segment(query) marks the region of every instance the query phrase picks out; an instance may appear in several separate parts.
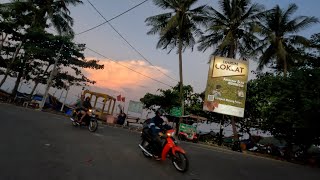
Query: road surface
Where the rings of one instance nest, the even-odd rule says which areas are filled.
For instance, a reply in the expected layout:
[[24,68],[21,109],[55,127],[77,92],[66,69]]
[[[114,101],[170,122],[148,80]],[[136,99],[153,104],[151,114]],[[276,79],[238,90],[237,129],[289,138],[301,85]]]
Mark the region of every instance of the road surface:
[[181,144],[188,154],[190,161],[190,170],[184,174],[177,172],[169,161],[161,162],[145,159],[138,147],[139,140],[139,134],[125,129],[108,127],[101,125],[96,133],[91,133],[86,129],[81,129],[73,127],[67,118],[60,116],[0,103],[0,180],[98,180],[102,179],[111,180],[138,180],[142,179],[149,180],[237,180],[299,180],[303,179],[308,180],[320,180],[320,170],[316,168],[311,168],[293,164],[233,152],[186,143]]

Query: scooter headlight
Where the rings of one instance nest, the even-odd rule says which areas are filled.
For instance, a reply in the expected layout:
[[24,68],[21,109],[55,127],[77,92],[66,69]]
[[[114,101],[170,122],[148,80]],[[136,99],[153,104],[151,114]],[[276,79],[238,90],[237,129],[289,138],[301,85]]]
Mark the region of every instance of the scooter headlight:
[[169,137],[173,137],[175,135],[175,131],[171,131],[173,132],[168,132],[165,134]]
[[89,111],[87,112],[91,113],[95,113],[97,111],[93,109],[89,109]]

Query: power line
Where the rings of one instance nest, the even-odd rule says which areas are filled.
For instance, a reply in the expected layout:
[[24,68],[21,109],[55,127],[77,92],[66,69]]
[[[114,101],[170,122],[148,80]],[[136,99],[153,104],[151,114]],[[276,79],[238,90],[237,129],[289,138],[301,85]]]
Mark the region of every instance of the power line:
[[78,35],[88,32],[101,26],[119,17],[132,10],[138,7],[148,1],[150,0],[146,0],[142,2],[123,12],[120,14],[108,20],[107,20],[104,22],[98,25],[93,27],[81,32],[76,34],[77,35]]
[[114,26],[109,22],[108,21],[101,13],[91,2],[90,0],[87,0],[88,2],[102,18],[105,19],[106,22],[126,43],[137,53],[146,61],[152,66],[167,77],[173,80],[178,82],[179,81],[175,79],[163,72],[155,66],[144,56],[125,38],[124,37],[118,30],[116,30]]
[[141,75],[148,78],[153,80],[157,82],[165,85],[169,87],[173,88],[172,86],[156,79],[141,73],[129,67],[122,64],[117,61],[111,59],[96,51],[88,47],[85,48],[101,56],[114,62],[128,69]]

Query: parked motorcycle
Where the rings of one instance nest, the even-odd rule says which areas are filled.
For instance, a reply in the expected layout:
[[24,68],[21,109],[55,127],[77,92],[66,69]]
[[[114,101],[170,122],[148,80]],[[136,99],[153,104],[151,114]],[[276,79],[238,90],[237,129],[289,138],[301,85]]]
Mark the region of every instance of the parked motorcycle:
[[192,134],[188,134],[185,132],[179,132],[178,137],[179,140],[184,141],[191,141],[195,143],[197,143],[199,141],[198,136],[195,132],[190,133]]
[[80,112],[77,116],[77,111],[75,110],[73,110],[73,117],[70,118],[71,121],[73,126],[87,126],[89,131],[91,132],[95,132],[98,128],[98,122],[95,114],[95,110],[91,109],[89,109],[87,114],[86,115],[83,119],[82,123],[80,124],[75,118],[80,119],[82,115]]
[[[189,166],[189,162],[187,156],[186,158],[186,153],[181,147],[177,146],[177,143],[173,136],[174,136],[176,130],[170,129],[163,131],[163,136],[161,137],[162,141],[162,144],[161,159],[163,162],[167,158],[171,159],[172,161],[173,166],[180,172],[185,172],[188,170]],[[142,140],[141,144],[138,145],[141,149],[145,157],[150,158],[155,157],[154,152],[155,152],[153,147],[151,143],[152,143],[152,138],[150,134],[149,132],[148,134],[148,129],[144,129],[141,136]]]

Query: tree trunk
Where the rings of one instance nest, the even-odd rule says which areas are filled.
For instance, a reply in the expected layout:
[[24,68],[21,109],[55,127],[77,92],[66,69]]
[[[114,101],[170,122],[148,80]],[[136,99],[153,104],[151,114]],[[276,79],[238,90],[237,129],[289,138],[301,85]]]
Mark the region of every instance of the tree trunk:
[[[30,94],[30,98],[34,93],[34,92],[36,89],[39,83],[40,72],[35,79],[35,84]],[[50,63],[46,68],[42,76],[44,76],[48,70],[51,65]]]
[[35,81],[35,84],[30,94],[30,99],[34,93],[34,92],[36,89],[39,83],[38,81]]
[[15,96],[17,93],[18,88],[20,84],[23,73],[22,68],[18,73],[17,79],[16,80],[15,85],[12,91],[11,96],[14,97],[15,97]]
[[4,83],[5,81],[8,76],[11,69],[12,65],[13,64],[21,49],[23,43],[21,42],[16,49],[16,50],[9,65],[7,67],[4,78],[2,80],[0,83],[0,88]]
[[288,59],[284,58],[284,76],[286,79],[287,75],[287,60]]
[[179,68],[180,84],[180,95],[181,109],[182,117],[184,114],[184,99],[183,84],[183,75],[182,60],[182,42],[180,32],[179,34],[179,48],[178,46],[179,50],[178,49],[179,53]]
[[231,119],[232,127],[234,138],[235,141],[238,141],[239,139],[236,126],[235,119],[236,117],[233,116]]
[[1,39],[0,48],[0,52],[1,52],[3,45],[8,35],[9,34],[4,33],[6,34],[2,36],[4,37]]
[[24,70],[26,67],[26,63],[28,58],[24,57],[22,60],[21,65],[18,71],[18,75],[16,80],[15,85],[12,91],[12,95],[14,98],[17,93],[21,80],[21,78],[22,78],[24,74]]
[[0,83],[0,89],[6,80],[9,74],[9,70],[8,72],[7,70],[3,78]]
[[[238,138],[238,135],[235,121],[235,117],[233,116],[231,119],[232,128],[233,132],[234,140],[236,141],[240,140]],[[235,52],[236,49],[235,48],[236,45],[232,45],[228,54],[228,58],[235,58],[236,55]]]
[[247,133],[249,136],[250,141],[252,137],[252,135],[249,127],[247,130]]

